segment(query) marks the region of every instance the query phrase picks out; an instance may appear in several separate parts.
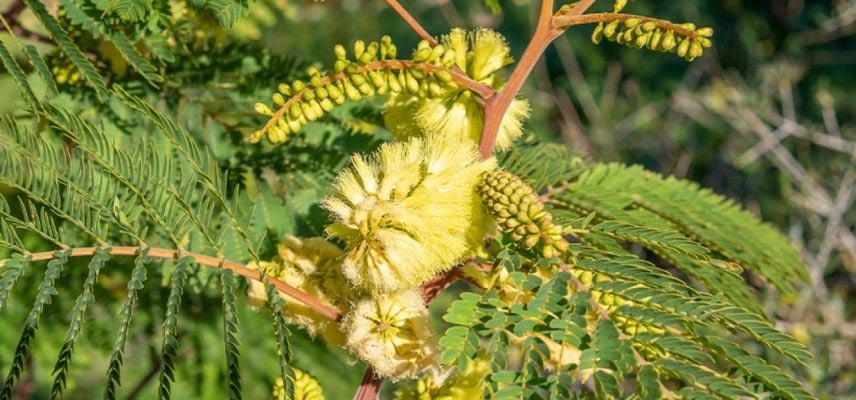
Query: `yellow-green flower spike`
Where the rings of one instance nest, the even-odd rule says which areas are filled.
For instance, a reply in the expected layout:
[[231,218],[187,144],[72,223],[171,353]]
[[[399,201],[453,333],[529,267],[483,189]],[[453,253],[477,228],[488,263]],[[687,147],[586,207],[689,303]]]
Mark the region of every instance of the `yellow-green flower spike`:
[[479,248],[491,225],[491,220],[482,207],[476,191],[482,173],[495,167],[495,160],[480,161],[475,146],[438,137],[413,138],[408,141],[384,144],[372,157],[353,156],[351,167],[340,174],[334,186],[335,193],[322,202],[336,222],[328,226],[327,233],[344,241],[347,245],[342,268],[344,275],[355,285],[377,295],[420,286],[439,273],[449,269]]
[[347,333],[347,349],[372,366],[378,375],[394,381],[412,378],[437,366],[438,349],[434,340],[428,317],[428,311],[423,301],[421,289],[415,289],[362,300],[355,304],[352,311],[345,316],[342,323],[342,330]]
[[294,374],[293,389],[293,397],[288,397],[286,391],[283,379],[279,377],[276,381],[273,390],[273,396],[274,400],[326,400],[322,388],[317,380],[306,372],[296,368],[291,368]]
[[553,223],[552,215],[544,209],[544,205],[531,188],[517,176],[509,172],[500,170],[485,172],[484,183],[478,188],[483,202],[502,230],[524,247],[528,249],[537,249],[544,257],[549,258],[563,254],[569,250],[569,245],[562,235],[562,227]]

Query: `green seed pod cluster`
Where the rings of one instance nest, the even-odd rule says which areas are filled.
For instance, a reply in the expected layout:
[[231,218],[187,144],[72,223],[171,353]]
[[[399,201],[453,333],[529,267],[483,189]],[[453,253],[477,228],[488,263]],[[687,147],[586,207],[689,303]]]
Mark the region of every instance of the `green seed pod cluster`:
[[597,45],[605,38],[610,41],[636,48],[646,48],[650,50],[675,53],[689,62],[703,55],[704,49],[711,47],[712,43],[709,38],[713,35],[713,29],[709,27],[697,28],[692,22],[678,25],[659,20],[639,17],[632,17],[623,19],[616,19],[608,23],[600,22],[593,32],[592,41]]
[[351,58],[343,45],[335,45],[336,59],[331,72],[323,73],[313,66],[307,71],[309,81],[296,80],[289,84],[280,84],[272,98],[273,106],[259,102],[255,106],[256,112],[271,117],[264,127],[251,136],[251,141],[258,142],[265,136],[271,143],[282,143],[293,133],[300,131],[302,127],[347,101],[356,101],[368,96],[406,93],[425,98],[439,97],[456,88],[454,77],[449,68],[454,62],[456,53],[441,45],[433,46],[426,40],[421,41],[409,60],[397,60],[398,50],[389,37],[385,36],[378,42],[355,41]]
[[562,235],[562,226],[553,223],[552,215],[544,209],[544,205],[535,193],[532,188],[512,173],[500,170],[495,170],[484,173],[484,182],[478,190],[484,204],[497,221],[502,230],[510,235],[512,239],[518,242],[528,249],[538,249],[545,258],[561,255],[569,250],[569,245]]

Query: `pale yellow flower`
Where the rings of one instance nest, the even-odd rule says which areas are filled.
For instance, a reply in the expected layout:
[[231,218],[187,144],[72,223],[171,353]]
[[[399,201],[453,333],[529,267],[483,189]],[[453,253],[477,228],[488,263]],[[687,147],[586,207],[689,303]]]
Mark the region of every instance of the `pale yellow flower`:
[[[301,239],[294,237],[287,237],[278,247],[279,256],[272,262],[250,263],[251,268],[264,270],[273,277],[316,298],[320,301],[343,310],[350,308],[351,301],[362,294],[354,289],[341,273],[342,250],[322,238]],[[286,302],[283,312],[287,323],[302,327],[312,336],[320,336],[331,345],[344,345],[344,338],[336,323],[322,316],[305,304],[280,292],[279,294]],[[266,304],[268,299],[264,286],[261,282],[251,281],[248,294],[252,305],[259,306]]]
[[353,309],[342,321],[342,330],[347,333],[347,349],[372,366],[378,375],[396,381],[400,379],[412,378],[437,366],[438,349],[434,340],[428,318],[428,311],[423,300],[421,290],[416,289],[386,295],[382,297],[365,299],[356,303]]
[[[441,97],[425,99],[406,94],[399,95],[390,99],[384,108],[384,115],[387,128],[400,140],[416,135],[440,135],[452,138],[457,141],[478,143],[484,123],[484,116],[481,104],[469,90],[462,89],[450,90]],[[508,45],[503,37],[495,31],[484,29],[468,32],[462,29],[455,29],[450,34],[442,37],[442,43],[446,48],[454,51],[455,57],[454,64],[476,81],[490,86],[498,90],[505,84],[498,71],[513,62]],[[523,121],[528,117],[530,110],[528,101],[515,98],[502,120],[496,143],[497,150],[501,151],[510,147],[523,133]]]
[[352,167],[342,172],[335,183],[335,193],[322,203],[337,221],[326,228],[329,234],[345,241],[348,247],[341,270],[350,281],[374,294],[387,293],[415,287],[425,283],[437,274],[452,267],[480,246],[492,223],[483,208],[476,192],[481,172],[495,167],[495,160],[479,161],[475,146],[462,143],[453,143],[444,138],[430,137],[425,139],[413,138],[406,142],[384,144],[374,155],[367,159],[359,155],[352,158]]
[[[462,142],[467,141],[474,143],[479,142],[484,124],[484,116],[482,107],[470,92],[466,91],[443,97],[424,100],[416,114],[416,123],[426,132],[447,136]],[[510,148],[514,141],[523,134],[523,122],[529,115],[529,102],[522,99],[514,99],[502,120],[496,143],[497,150],[501,151]]]
[[340,248],[324,239],[319,237],[303,239],[292,236],[287,236],[277,247],[278,255],[284,262],[297,267],[307,274],[314,274],[318,268],[326,268],[333,264],[340,262],[343,253]]
[[287,397],[283,379],[279,378],[275,381],[275,385],[273,389],[273,396],[274,400],[326,400],[322,388],[316,379],[307,373],[297,368],[291,368],[294,374],[293,391],[293,397]]

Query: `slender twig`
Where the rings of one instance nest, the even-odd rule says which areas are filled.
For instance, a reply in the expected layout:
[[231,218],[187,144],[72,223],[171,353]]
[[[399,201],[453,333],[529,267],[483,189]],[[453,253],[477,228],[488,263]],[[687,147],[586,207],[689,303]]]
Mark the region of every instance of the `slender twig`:
[[[394,9],[411,29],[421,38],[429,42],[432,46],[436,46],[440,43],[426,30],[419,23],[397,0],[386,0],[389,6]],[[494,89],[488,85],[483,84],[470,79],[462,69],[457,65],[453,65],[450,69],[453,75],[461,79],[465,84],[462,85],[478,94],[478,99],[483,101],[492,97],[496,93]]]
[[441,292],[457,281],[463,278],[463,274],[460,266],[444,273],[439,274],[434,278],[423,286],[423,297],[427,305],[430,304],[437,296]]
[[485,120],[480,140],[479,149],[482,158],[486,159],[491,156],[502,120],[511,103],[515,98],[538,61],[551,42],[563,32],[559,29],[555,29],[552,25],[553,13],[553,0],[542,0],[539,17],[535,32],[527,47],[505,86],[498,94],[484,103]]
[[156,356],[152,356],[152,366],[149,370],[146,375],[142,377],[140,381],[136,384],[129,394],[126,400],[134,400],[138,398],[149,383],[157,376],[160,371],[162,364],[160,358]]
[[355,400],[376,400],[378,397],[382,380],[378,377],[373,368],[369,365],[366,369],[359,387],[353,398]]
[[436,39],[432,37],[410,13],[396,0],[386,0],[387,4],[392,8],[419,37],[429,42],[432,46],[436,46],[438,43]]
[[[274,285],[279,291],[303,303],[326,318],[338,322],[341,318],[341,312],[333,307],[322,302],[316,298],[275,278],[269,276],[270,283]],[[256,281],[260,279],[258,271],[243,264],[206,255],[182,251],[180,255],[193,257],[196,263],[211,267],[228,269],[241,276]],[[151,248],[148,254],[149,257],[165,259],[174,259],[178,256],[179,250],[159,248]],[[116,256],[137,256],[140,247],[110,247],[110,254]],[[90,247],[88,248],[74,248],[68,257],[86,257],[95,255],[96,248]],[[53,251],[28,254],[30,261],[45,261],[55,258]],[[4,267],[6,260],[1,260],[0,268]]]
[[21,0],[14,0],[0,15],[5,19],[9,21],[13,21],[13,22],[17,20],[17,16],[26,8],[25,3]]
[[53,44],[53,41],[48,37],[29,30],[22,26],[18,18],[21,12],[26,8],[25,3],[21,0],[16,0],[7,7],[0,15],[0,21],[2,21],[3,26],[14,35],[39,42]]
[[632,18],[644,22],[655,22],[659,28],[677,33],[688,38],[697,38],[698,36],[694,31],[677,24],[668,21],[650,17],[638,15],[621,13],[592,13],[583,15],[572,15],[564,14],[554,17],[552,23],[556,29],[566,29],[572,26],[615,21],[624,21]]

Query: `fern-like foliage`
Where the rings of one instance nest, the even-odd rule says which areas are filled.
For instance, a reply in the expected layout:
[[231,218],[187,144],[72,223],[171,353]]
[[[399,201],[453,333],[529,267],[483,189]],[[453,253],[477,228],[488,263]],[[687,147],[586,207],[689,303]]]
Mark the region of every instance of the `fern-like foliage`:
[[[339,270],[295,252],[279,239],[299,231],[321,237],[330,219],[319,207],[331,187],[344,186],[361,198],[357,185],[372,186],[369,177],[350,186],[334,176],[356,150],[371,150],[382,141],[384,118],[372,104],[349,108],[346,103],[373,96],[408,95],[430,98],[482,96],[476,111],[490,110],[490,96],[502,97],[503,78],[475,81],[460,68],[485,50],[460,55],[425,39],[408,59],[396,59],[398,50],[387,36],[376,43],[355,43],[352,60],[341,46],[331,73],[308,69],[305,84],[293,71],[293,59],[234,55],[247,48],[228,43],[217,48],[234,52],[219,67],[257,63],[271,70],[281,62],[292,85],[279,85],[270,105],[255,106],[269,121],[250,138],[285,144],[275,150],[265,147],[218,152],[217,143],[247,137],[233,122],[215,124],[222,137],[208,134],[209,125],[180,114],[219,114],[180,97],[181,84],[206,85],[212,77],[196,71],[199,49],[175,46],[188,36],[201,35],[200,48],[218,35],[201,31],[232,26],[249,5],[243,0],[196,0],[152,7],[136,1],[60,0],[60,13],[52,14],[41,1],[24,0],[58,46],[58,54],[46,60],[31,46],[22,46],[25,66],[0,42],[0,60],[21,92],[26,112],[0,122],[0,184],[13,190],[0,196],[0,246],[12,254],[0,263],[0,312],[7,308],[16,285],[43,261],[48,261],[0,392],[0,400],[11,399],[22,376],[45,309],[57,293],[56,285],[70,257],[86,257],[88,264],[53,371],[52,397],[61,398],[69,385],[76,342],[84,335],[101,273],[121,255],[134,258],[113,329],[103,399],[119,398],[127,347],[144,294],[157,289],[157,279],[147,279],[159,259],[173,269],[165,275],[159,358],[158,398],[170,399],[179,374],[182,301],[196,282],[211,281],[222,310],[222,388],[231,400],[246,397],[241,374],[241,336],[251,329],[240,325],[242,283],[234,272],[251,279],[272,320],[278,370],[277,395],[299,399],[318,384],[306,374],[293,372],[289,322],[311,327],[321,316],[304,314],[315,309],[330,319],[324,327],[359,323],[355,304],[379,300],[345,285]],[[437,372],[451,366],[449,374],[422,374],[415,390],[437,394],[451,386],[499,399],[577,398],[812,398],[792,373],[812,358],[800,343],[777,329],[758,302],[756,292],[769,288],[747,285],[746,277],[789,295],[807,277],[797,252],[782,235],[730,201],[693,183],[661,176],[637,166],[587,163],[562,146],[530,143],[498,156],[499,174],[516,175],[512,193],[494,193],[498,202],[528,201],[496,222],[503,234],[487,236],[485,248],[471,249],[439,282],[460,278],[470,285],[444,313]],[[696,58],[709,44],[709,29],[617,15],[627,2],[616,0],[611,22],[598,26],[595,37]],[[54,100],[71,82],[71,69],[90,87],[72,97],[93,107],[95,114]],[[415,286],[410,292],[418,316],[406,321],[361,321],[403,332],[427,313]],[[425,331],[394,342],[394,357],[411,353],[412,347],[435,350]],[[315,244],[339,266],[354,251],[342,252],[338,243],[316,239]],[[497,211],[483,192],[492,182],[471,174],[483,202],[471,206]],[[253,91],[265,86],[245,76],[237,90]],[[320,334],[332,343],[349,340],[335,329]],[[571,18],[576,1],[563,7],[553,21]],[[33,90],[27,70],[45,82],[43,91]],[[195,269],[197,263],[220,269],[215,275]],[[486,35],[498,49],[507,47],[499,36]],[[53,250],[35,253],[31,239]],[[263,256],[275,253],[277,263],[262,263]],[[268,71],[249,76],[269,77],[277,74]],[[378,224],[396,225],[385,215]],[[429,330],[420,320],[412,325]],[[538,251],[548,241],[550,251]]]
[[[94,300],[94,287],[99,274],[117,250],[107,244],[132,244],[137,254],[127,287],[127,295],[120,309],[108,367],[104,399],[116,399],[121,381],[127,341],[139,296],[152,263],[148,254],[154,244],[181,249],[190,241],[198,251],[208,251],[237,261],[252,258],[259,233],[245,231],[244,215],[237,212],[226,187],[227,177],[207,151],[200,149],[185,130],[143,100],[117,88],[110,96],[128,110],[139,111],[138,123],[158,129],[163,135],[161,139],[125,137],[107,133],[105,126],[38,99],[35,94],[28,101],[32,117],[45,121],[43,134],[37,135],[21,121],[5,117],[0,126],[0,182],[17,190],[11,197],[0,197],[1,245],[17,253],[0,264],[0,309],[5,309],[11,291],[33,262],[31,254],[19,236],[19,232],[32,232],[60,248],[52,255],[35,303],[29,316],[0,396],[10,398],[24,368],[42,311],[56,292],[54,285],[73,248],[96,244],[81,253],[91,257],[88,274],[70,317],[70,324],[54,369],[53,397],[61,397],[67,384],[75,343],[84,330],[87,308]],[[162,350],[163,368],[159,393],[162,398],[170,398],[177,350],[177,312],[194,258],[182,257],[177,260],[167,303]],[[238,329],[235,281],[229,272],[221,274],[230,394],[232,398],[241,398],[241,389],[238,368]],[[290,349],[281,308],[273,314],[282,359],[280,363],[283,376],[289,376]],[[33,93],[23,71],[4,46],[0,50],[4,65],[18,77],[23,92]],[[11,206],[9,200],[18,201],[18,211]],[[66,144],[74,146],[74,155],[66,149]],[[228,247],[229,239],[241,243]],[[32,58],[33,65],[44,61]]]
[[146,269],[146,265],[151,261],[147,255],[149,251],[149,247],[141,247],[139,253],[134,263],[134,267],[131,273],[131,278],[127,286],[127,296],[121,308],[119,316],[119,327],[115,339],[107,373],[107,386],[103,398],[112,400],[117,397],[116,391],[121,382],[121,370],[123,363],[125,347],[136,304],[138,297],[138,291],[142,289],[143,285],[147,278]]
[[31,349],[31,343],[34,338],[39,327],[39,323],[44,307],[50,303],[51,299],[56,293],[55,284],[68,260],[70,249],[56,251],[55,258],[48,263],[44,277],[39,287],[35,301],[27,318],[18,343],[11,366],[0,391],[0,400],[11,400],[14,393],[13,389],[23,373],[25,360],[29,357]]
[[166,315],[163,325],[163,342],[161,356],[163,363],[163,367],[159,381],[158,395],[160,399],[170,398],[171,394],[171,384],[175,379],[174,370],[178,347],[178,315],[184,288],[188,279],[189,269],[194,258],[188,257],[182,257],[178,261],[174,272],[170,282],[170,288],[168,300],[166,308]]
[[97,249],[89,264],[87,276],[83,288],[76,301],[71,314],[69,327],[53,371],[54,379],[51,390],[51,397],[56,398],[62,398],[62,393],[66,386],[68,374],[74,351],[74,345],[77,339],[82,333],[86,321],[85,316],[87,308],[94,300],[93,291],[98,277],[102,269],[110,259],[110,249],[101,247]]
[[[602,398],[628,397],[626,381],[635,381],[635,396],[642,398],[686,397],[739,398],[777,397],[793,399],[812,398],[793,377],[728,338],[708,334],[716,329],[744,333],[769,350],[803,364],[812,358],[801,344],[772,327],[735,270],[757,273],[783,289],[805,276],[795,251],[787,246],[770,253],[766,245],[786,243],[783,237],[719,196],[682,181],[663,178],[639,168],[616,165],[586,165],[555,145],[536,145],[506,154],[503,165],[524,177],[539,190],[550,211],[579,241],[564,258],[543,259],[512,245],[498,254],[498,265],[509,277],[484,281],[479,273],[469,272],[487,290],[482,294],[466,293],[450,307],[443,319],[452,325],[441,340],[443,363],[464,367],[482,354],[491,359],[492,372],[488,376],[486,393],[493,398],[546,398],[565,389],[568,382],[593,382],[595,395]],[[650,260],[684,271],[689,281],[680,279],[653,264]],[[725,231],[746,236],[743,240],[722,238]]]

